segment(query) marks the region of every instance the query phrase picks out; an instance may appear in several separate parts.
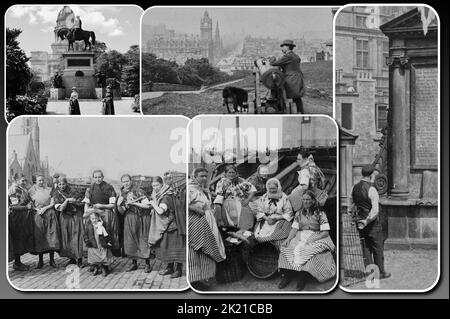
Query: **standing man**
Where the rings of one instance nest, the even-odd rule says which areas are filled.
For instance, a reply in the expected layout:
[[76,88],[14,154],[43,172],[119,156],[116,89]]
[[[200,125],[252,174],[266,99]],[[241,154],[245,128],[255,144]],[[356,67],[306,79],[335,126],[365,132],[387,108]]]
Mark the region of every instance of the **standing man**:
[[379,219],[379,196],[377,191],[373,184],[374,181],[379,172],[373,165],[367,165],[362,168],[361,172],[363,177],[358,183],[354,185],[349,202],[348,212],[355,215],[357,222],[357,226],[360,236],[364,240],[363,251],[365,261],[365,265],[376,264],[379,270],[379,279],[389,278],[391,274],[385,271],[384,264],[384,245],[381,226]]
[[304,113],[303,106],[302,97],[304,93],[304,89],[303,76],[302,72],[300,68],[300,64],[301,60],[299,56],[292,51],[296,46],[292,40],[284,40],[280,46],[283,53],[282,57],[276,60],[271,60],[269,65],[281,67],[285,76],[285,85],[284,83],[287,98],[292,98],[297,106],[297,112],[302,114]]

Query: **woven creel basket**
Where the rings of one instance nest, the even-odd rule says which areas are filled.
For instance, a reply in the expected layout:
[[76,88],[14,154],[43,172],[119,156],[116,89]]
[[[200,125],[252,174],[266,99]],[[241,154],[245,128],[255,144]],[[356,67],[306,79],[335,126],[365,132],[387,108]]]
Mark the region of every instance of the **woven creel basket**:
[[250,250],[247,261],[247,267],[249,271],[253,276],[257,278],[264,279],[268,278],[275,274],[278,270],[278,264],[279,250],[277,246],[272,243],[268,242],[264,242],[262,243],[258,243]]

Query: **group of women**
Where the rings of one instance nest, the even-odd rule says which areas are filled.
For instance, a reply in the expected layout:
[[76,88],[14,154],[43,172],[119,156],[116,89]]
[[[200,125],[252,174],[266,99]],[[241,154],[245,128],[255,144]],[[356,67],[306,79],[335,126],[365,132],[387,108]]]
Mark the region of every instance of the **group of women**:
[[53,188],[47,185],[44,176],[37,176],[35,184],[27,190],[27,181],[24,175],[18,173],[8,192],[9,212],[9,244],[10,256],[14,256],[13,268],[18,271],[30,270],[29,266],[22,263],[21,256],[27,253],[39,255],[38,268],[42,268],[44,264],[43,255],[49,253],[49,267],[57,268],[54,257],[56,252],[62,257],[69,258],[69,263],[83,267],[83,257],[87,255],[87,260],[94,275],[102,273],[105,277],[111,270],[110,266],[114,256],[126,255],[131,261],[131,265],[127,271],[134,271],[138,269],[137,259],[143,259],[145,263],[144,273],[150,273],[152,269],[150,259],[155,257],[167,264],[166,268],[160,271],[160,275],[169,275],[174,278],[182,276],[182,266],[186,261],[186,230],[185,193],[174,187],[171,172],[164,173],[164,178],[158,177],[153,178],[151,195],[146,193],[134,183],[130,175],[126,174],[121,177],[121,188],[117,194],[113,186],[104,181],[104,176],[102,170],[95,170],[92,175],[92,183],[83,194],[69,185],[67,179],[61,176],[54,179]]
[[326,214],[322,209],[327,196],[323,188],[324,178],[319,168],[304,154],[299,157],[299,184],[289,196],[284,193],[280,181],[274,177],[267,180],[264,194],[257,198],[254,185],[240,177],[235,166],[231,164],[226,166],[223,177],[217,182],[214,194],[206,188],[208,172],[205,168],[198,168],[193,171],[189,185],[189,277],[191,283],[199,289],[208,289],[207,280],[215,276],[216,263],[226,260],[222,238],[217,230],[217,226],[230,226],[250,231],[255,242],[270,242],[277,246],[280,252],[278,266],[282,278],[279,284],[279,289],[284,289],[295,276],[297,280],[297,290],[303,290],[308,276],[313,276],[318,282],[324,282],[336,276],[336,264],[333,256],[335,246],[329,235],[330,227]]
[[[114,99],[112,87],[111,85],[107,85],[106,90],[105,96],[102,100],[102,104],[101,115],[115,115],[114,106]],[[81,115],[81,113],[78,99],[79,95],[76,87],[72,87],[70,96],[69,101],[69,106],[68,111],[69,115]]]

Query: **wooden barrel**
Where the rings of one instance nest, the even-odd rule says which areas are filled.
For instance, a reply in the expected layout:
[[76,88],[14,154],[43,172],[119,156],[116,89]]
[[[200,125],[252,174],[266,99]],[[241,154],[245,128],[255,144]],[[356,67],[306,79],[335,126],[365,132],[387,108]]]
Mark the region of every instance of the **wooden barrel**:
[[252,275],[257,278],[261,279],[265,279],[270,277],[275,274],[278,270],[279,248],[274,244],[270,242],[262,242],[254,245],[251,249],[247,258],[247,268]]

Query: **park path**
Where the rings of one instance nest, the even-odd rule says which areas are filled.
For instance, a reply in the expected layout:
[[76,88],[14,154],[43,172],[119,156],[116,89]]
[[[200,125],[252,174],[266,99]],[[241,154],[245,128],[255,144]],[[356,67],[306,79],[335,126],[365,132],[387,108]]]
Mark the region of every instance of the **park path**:
[[[80,110],[82,115],[101,115],[102,103],[100,100],[85,100],[79,99]],[[131,105],[134,99],[132,98],[123,98],[120,100],[115,100],[114,103],[115,114],[120,115],[132,115],[141,114],[135,112],[131,109]],[[69,100],[63,100],[61,101],[49,101],[47,105],[47,114],[52,115],[68,115],[68,110]]]
[[218,84],[215,85],[202,88],[203,89],[188,91],[157,91],[143,92],[142,95],[142,100],[150,99],[159,97],[166,93],[183,94],[199,94],[211,89],[213,89],[224,86],[229,85],[240,81],[243,79],[238,79],[234,80]]
[[[55,269],[48,266],[48,253],[44,258],[44,267],[41,269],[36,269],[38,256],[27,254],[22,257],[22,262],[32,268],[29,271],[21,272],[13,270],[11,261],[8,265],[8,275],[10,282],[15,288],[22,289],[53,290],[51,289],[67,289],[68,285],[73,289],[83,289],[134,290],[136,289],[143,290],[147,289],[182,290],[188,287],[186,279],[185,269],[183,269],[183,276],[178,278],[172,279],[168,276],[162,276],[157,273],[166,266],[156,259],[151,260],[152,271],[149,273],[144,273],[144,268],[145,264],[143,260],[138,261],[139,269],[130,273],[125,271],[131,266],[131,260],[127,258],[118,258],[114,257],[111,267],[111,272],[106,278],[101,275],[94,276],[88,271],[89,267],[79,268],[74,265],[68,265],[68,259],[60,257],[55,253],[55,261],[59,268]],[[79,270],[79,287],[72,286],[75,281],[71,280]]]

